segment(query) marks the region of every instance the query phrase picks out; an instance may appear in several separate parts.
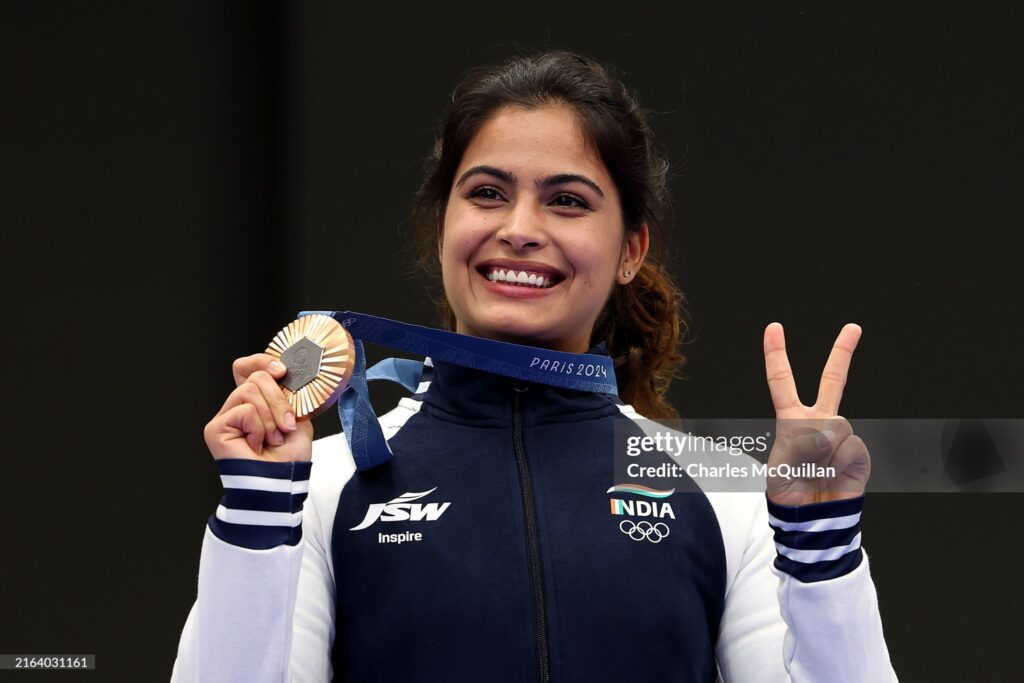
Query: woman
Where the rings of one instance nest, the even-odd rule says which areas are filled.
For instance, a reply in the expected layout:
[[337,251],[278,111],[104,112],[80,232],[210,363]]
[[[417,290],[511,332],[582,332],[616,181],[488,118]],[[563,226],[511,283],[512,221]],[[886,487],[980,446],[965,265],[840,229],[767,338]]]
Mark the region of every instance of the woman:
[[778,417],[815,419],[826,426],[823,445],[797,440],[772,452],[773,462],[830,462],[842,475],[828,480],[769,480],[766,493],[720,493],[689,486],[644,508],[644,493],[615,492],[612,451],[615,429],[640,430],[639,419],[674,417],[663,393],[682,358],[677,354],[679,291],[648,252],[659,236],[666,202],[665,163],[657,153],[643,113],[621,83],[595,62],[570,53],[551,52],[472,72],[456,89],[430,173],[418,195],[413,217],[428,272],[443,280],[446,327],[463,334],[573,353],[608,354],[614,359],[619,396],[525,382],[448,363],[426,361],[418,391],[380,419],[394,457],[383,465],[358,472],[343,434],[314,441],[310,422],[296,423],[275,381],[285,370],[263,354],[240,358],[233,367],[237,387],[204,432],[225,484],[225,498],[204,537],[198,596],[182,637],[173,680],[525,680],[606,680],[765,681],[894,681],[857,524],[869,465],[867,450],[836,411],[859,327],[845,327],[829,360],[816,406],[801,405],[786,361],[781,326],[773,324],[764,333],[768,379]]

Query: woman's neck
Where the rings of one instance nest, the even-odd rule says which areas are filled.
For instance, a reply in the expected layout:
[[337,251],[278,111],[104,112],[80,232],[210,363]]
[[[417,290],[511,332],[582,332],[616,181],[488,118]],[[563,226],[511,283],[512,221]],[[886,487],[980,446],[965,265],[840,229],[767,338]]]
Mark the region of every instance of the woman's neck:
[[457,333],[511,343],[570,353],[585,353],[590,349],[589,335],[575,337],[568,339],[549,339],[533,337],[526,337],[494,332],[482,333],[469,327],[460,321],[457,321],[455,330]]

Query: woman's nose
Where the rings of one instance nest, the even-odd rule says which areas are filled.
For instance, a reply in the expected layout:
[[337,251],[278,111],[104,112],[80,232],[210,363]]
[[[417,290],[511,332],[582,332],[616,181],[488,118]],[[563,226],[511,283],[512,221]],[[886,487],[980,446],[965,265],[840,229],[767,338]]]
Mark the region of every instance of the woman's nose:
[[516,203],[496,233],[496,237],[516,251],[531,247],[541,247],[547,243],[543,210],[532,202],[520,200]]

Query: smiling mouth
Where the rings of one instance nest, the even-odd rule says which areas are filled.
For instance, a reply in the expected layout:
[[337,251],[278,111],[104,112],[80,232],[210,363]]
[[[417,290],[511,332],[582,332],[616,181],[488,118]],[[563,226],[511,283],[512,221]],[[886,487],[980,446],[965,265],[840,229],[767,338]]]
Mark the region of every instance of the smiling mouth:
[[563,278],[554,275],[527,270],[518,270],[493,266],[483,266],[477,269],[479,273],[490,281],[510,285],[541,289],[551,288]]

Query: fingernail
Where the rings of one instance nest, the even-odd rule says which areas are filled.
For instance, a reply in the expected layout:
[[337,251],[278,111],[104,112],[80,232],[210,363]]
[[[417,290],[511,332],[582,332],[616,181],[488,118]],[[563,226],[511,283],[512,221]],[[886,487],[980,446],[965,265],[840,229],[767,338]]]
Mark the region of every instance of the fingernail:
[[831,447],[832,438],[834,438],[834,433],[827,430],[816,435],[815,440],[815,445],[821,449],[826,449]]
[[278,360],[272,360],[269,365],[269,369],[273,372],[277,373],[286,370],[286,366]]
[[296,421],[294,416],[292,412],[285,412],[284,418],[285,426],[290,430],[296,430]]
[[275,429],[271,434],[271,443],[274,445],[280,445],[284,443],[284,438],[282,434],[279,430]]

